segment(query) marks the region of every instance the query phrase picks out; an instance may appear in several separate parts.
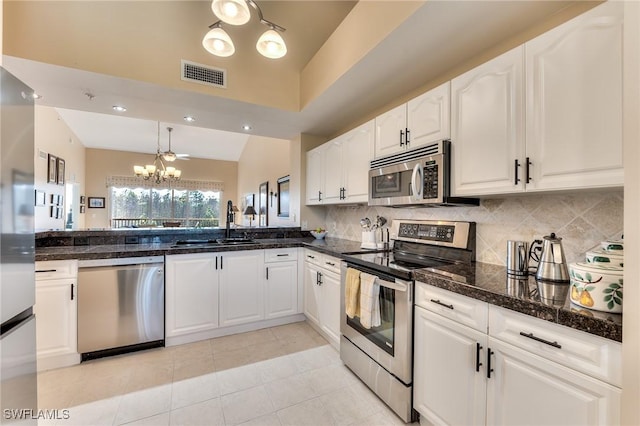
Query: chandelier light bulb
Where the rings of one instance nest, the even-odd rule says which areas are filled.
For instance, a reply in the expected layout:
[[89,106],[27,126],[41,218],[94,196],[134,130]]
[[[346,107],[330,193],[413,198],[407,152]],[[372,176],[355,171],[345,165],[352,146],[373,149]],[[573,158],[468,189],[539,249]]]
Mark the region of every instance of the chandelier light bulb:
[[247,2],[244,0],[213,0],[211,6],[213,13],[221,20],[226,23],[233,25],[242,25],[248,22],[250,18],[250,11]]
[[227,57],[233,55],[235,51],[235,48],[231,39],[227,33],[222,28],[214,27],[204,36],[202,43],[204,48],[211,54],[222,57]]
[[261,35],[256,45],[258,52],[267,58],[276,59],[280,58],[286,55],[287,51],[286,45],[279,33],[272,29],[270,29]]

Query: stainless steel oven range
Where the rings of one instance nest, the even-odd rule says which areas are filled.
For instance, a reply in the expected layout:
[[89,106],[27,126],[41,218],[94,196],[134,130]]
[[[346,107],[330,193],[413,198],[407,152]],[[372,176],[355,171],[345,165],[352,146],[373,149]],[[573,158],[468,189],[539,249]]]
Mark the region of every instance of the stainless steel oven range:
[[[393,220],[390,233],[394,248],[389,252],[348,255],[342,265],[341,284],[341,314],[340,329],[341,333],[340,352],[342,361],[375,393],[406,422],[413,422],[418,417],[412,406],[413,356],[413,313],[414,291],[413,270],[427,268],[437,271],[439,266],[455,263],[470,263],[475,261],[475,222]],[[346,314],[345,295],[347,272],[349,268],[374,276],[378,289],[379,323],[371,324],[367,321],[361,321],[359,314],[351,318]]]

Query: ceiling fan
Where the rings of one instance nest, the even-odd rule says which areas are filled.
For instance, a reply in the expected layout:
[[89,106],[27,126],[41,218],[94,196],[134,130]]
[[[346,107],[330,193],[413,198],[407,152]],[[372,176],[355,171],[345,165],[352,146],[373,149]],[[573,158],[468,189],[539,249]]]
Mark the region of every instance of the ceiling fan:
[[161,154],[163,159],[168,162],[172,162],[178,159],[188,160],[189,154],[178,154],[174,153],[171,149],[171,133],[174,129],[171,127],[167,127],[167,129],[169,133],[169,149]]

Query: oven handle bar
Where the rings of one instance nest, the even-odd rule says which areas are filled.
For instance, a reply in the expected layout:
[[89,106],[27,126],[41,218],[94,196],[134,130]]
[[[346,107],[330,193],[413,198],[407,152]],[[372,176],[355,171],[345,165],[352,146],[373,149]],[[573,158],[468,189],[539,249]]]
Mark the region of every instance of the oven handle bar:
[[378,278],[377,281],[380,286],[392,289],[398,291],[403,292],[407,292],[408,286],[404,283],[400,281],[396,281],[394,282],[388,281]]

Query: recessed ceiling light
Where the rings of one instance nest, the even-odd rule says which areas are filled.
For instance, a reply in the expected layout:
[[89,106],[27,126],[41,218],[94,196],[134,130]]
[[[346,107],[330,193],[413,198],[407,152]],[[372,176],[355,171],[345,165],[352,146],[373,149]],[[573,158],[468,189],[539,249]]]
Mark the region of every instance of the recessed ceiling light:
[[128,110],[125,107],[117,105],[114,105],[113,108],[115,111],[120,112],[125,112]]
[[185,116],[184,119],[186,122],[194,122],[196,121],[195,117],[191,116]]
[[242,129],[246,131],[248,131],[252,129],[252,127],[248,124],[246,124],[242,126]]

